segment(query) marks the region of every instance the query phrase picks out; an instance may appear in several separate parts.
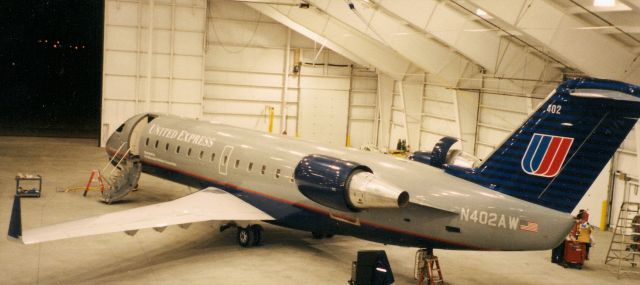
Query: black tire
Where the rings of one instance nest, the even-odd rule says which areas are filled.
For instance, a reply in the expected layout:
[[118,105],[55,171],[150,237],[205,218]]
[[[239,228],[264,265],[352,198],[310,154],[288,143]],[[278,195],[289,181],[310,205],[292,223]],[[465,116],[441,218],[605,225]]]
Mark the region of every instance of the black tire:
[[312,231],[311,233],[313,238],[314,239],[318,239],[318,240],[323,238],[326,236],[323,233],[319,232]]
[[334,234],[327,234],[326,233],[325,238],[330,238],[334,237]]
[[256,236],[255,237],[255,232],[250,228],[246,228],[238,227],[237,230],[237,240],[240,246],[243,247],[250,247],[254,245]]
[[254,238],[253,242],[251,246],[257,246],[261,243],[262,239],[262,234],[263,228],[259,225],[251,225],[249,228],[249,230],[253,232],[254,236]]

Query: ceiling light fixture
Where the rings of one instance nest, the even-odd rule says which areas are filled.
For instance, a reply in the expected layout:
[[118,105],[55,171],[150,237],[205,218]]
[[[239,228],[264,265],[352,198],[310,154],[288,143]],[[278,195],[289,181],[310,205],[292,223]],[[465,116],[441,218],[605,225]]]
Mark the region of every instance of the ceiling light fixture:
[[479,8],[477,8],[475,14],[480,17],[486,19],[491,19],[492,17],[485,11]]
[[616,1],[614,0],[594,0],[593,2],[593,6],[596,7],[612,7],[616,5]]

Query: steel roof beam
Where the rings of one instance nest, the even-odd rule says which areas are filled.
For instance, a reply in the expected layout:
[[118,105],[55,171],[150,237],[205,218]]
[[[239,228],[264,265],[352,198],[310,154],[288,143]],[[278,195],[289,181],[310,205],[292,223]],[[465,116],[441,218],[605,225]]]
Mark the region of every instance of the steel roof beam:
[[591,76],[632,82],[636,83],[640,82],[640,62],[637,55],[630,49],[608,36],[591,29],[583,29],[589,25],[573,15],[566,13],[556,6],[543,0],[518,0],[504,1],[482,0],[468,0],[492,16],[498,18],[527,36],[532,38],[570,65]]
[[341,23],[325,13],[312,8],[308,9],[301,9],[297,7],[252,3],[244,3],[247,5],[305,36],[322,44],[361,65],[374,67],[379,71],[388,75],[393,78],[398,79],[404,77],[406,71],[410,67],[411,63],[389,48],[354,29]]

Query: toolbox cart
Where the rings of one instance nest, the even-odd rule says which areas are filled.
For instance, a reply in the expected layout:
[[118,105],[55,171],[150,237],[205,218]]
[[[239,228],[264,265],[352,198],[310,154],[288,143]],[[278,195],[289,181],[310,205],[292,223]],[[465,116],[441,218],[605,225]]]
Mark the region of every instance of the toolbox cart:
[[42,176],[35,174],[26,174],[18,173],[15,178],[16,182],[16,196],[23,197],[34,197],[38,198],[41,196],[42,182]]

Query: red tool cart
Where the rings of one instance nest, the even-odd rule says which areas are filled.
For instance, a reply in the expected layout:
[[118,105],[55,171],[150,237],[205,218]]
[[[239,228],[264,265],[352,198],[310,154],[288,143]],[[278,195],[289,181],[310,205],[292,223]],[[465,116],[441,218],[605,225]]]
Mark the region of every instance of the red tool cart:
[[574,268],[581,269],[585,259],[586,259],[586,245],[583,243],[575,241],[565,241],[564,254],[564,261],[565,259],[564,267],[570,267]]

